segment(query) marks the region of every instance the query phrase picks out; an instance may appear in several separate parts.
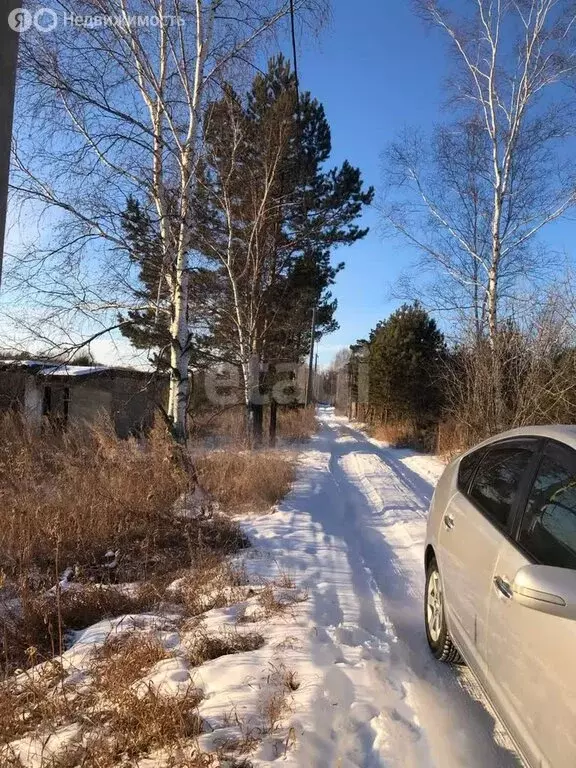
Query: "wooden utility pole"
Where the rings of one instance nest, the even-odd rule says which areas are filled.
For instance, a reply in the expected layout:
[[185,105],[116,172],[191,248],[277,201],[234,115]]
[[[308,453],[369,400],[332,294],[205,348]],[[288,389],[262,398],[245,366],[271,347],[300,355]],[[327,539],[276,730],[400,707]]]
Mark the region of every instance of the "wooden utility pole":
[[313,399],[313,389],[314,367],[315,338],[316,326],[316,306],[312,310],[311,338],[309,362],[305,401],[306,406],[309,406]]
[[22,4],[16,0],[0,0],[0,284],[1,286],[6,226],[10,159],[16,77],[19,33],[10,27],[8,20],[10,14]]

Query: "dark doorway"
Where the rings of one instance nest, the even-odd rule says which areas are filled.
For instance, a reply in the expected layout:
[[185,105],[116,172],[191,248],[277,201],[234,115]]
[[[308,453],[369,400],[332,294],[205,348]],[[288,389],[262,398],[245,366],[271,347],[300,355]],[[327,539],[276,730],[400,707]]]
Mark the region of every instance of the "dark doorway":
[[44,388],[42,412],[43,416],[50,416],[52,409],[52,388],[49,386],[45,386]]

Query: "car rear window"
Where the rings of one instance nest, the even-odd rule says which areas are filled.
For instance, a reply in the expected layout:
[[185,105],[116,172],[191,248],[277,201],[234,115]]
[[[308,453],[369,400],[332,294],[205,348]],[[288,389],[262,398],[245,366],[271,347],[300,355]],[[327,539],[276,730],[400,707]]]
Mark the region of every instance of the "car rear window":
[[469,486],[475,470],[483,454],[483,450],[477,450],[463,457],[460,462],[458,471],[457,484],[460,491],[466,495],[468,492]]
[[483,456],[471,486],[469,496],[492,521],[499,527],[503,529],[507,528],[511,514],[521,482],[533,456],[533,452],[529,447],[514,445],[503,445],[489,449]]

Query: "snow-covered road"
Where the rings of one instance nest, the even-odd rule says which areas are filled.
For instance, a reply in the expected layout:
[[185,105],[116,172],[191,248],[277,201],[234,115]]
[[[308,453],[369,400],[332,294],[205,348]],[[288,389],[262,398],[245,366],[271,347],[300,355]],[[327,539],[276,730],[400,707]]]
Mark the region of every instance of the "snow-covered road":
[[285,761],[293,765],[328,768],[421,767],[426,766],[480,768],[519,765],[505,733],[491,714],[469,672],[439,664],[429,655],[423,627],[423,546],[427,509],[442,466],[435,458],[383,447],[327,408],[320,411],[321,432],[302,452],[296,486],[275,514],[249,522],[246,527],[257,548],[265,552],[309,590],[309,627],[304,667],[298,671],[304,683],[298,711],[294,713],[293,723],[297,736],[295,751]]

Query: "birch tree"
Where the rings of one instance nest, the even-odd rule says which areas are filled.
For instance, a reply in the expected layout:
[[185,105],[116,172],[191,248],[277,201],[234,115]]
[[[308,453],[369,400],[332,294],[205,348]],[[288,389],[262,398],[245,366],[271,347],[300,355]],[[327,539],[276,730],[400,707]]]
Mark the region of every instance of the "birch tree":
[[[42,241],[23,263],[29,270],[51,271],[52,280],[63,283],[67,274],[76,282],[83,268],[92,276],[92,287],[71,289],[69,305],[90,309],[120,310],[133,295],[131,266],[120,255],[131,252],[122,228],[122,214],[130,197],[146,206],[159,232],[158,246],[164,268],[161,280],[169,301],[148,300],[140,309],[167,315],[170,340],[170,384],[168,414],[176,438],[185,438],[191,342],[188,293],[191,270],[195,268],[191,215],[202,154],[202,138],[206,104],[224,79],[237,75],[257,49],[291,11],[289,0],[261,0],[241,3],[232,0],[87,0],[70,4],[63,2],[44,3],[55,22],[48,31],[29,30],[21,35],[22,71],[20,94],[20,129],[16,138],[14,188],[37,216],[49,210],[52,235],[43,234]],[[313,0],[295,0],[294,11],[301,14],[320,6]],[[93,278],[97,269],[107,283],[101,286]]]
[[574,37],[575,21],[573,4],[564,0],[469,0],[456,4],[422,0],[417,4],[423,17],[444,34],[454,55],[455,73],[450,85],[450,105],[456,119],[437,130],[432,140],[411,132],[393,144],[387,152],[388,198],[384,206],[384,222],[414,247],[421,257],[420,267],[431,269],[438,279],[433,285],[438,308],[459,312],[473,321],[475,338],[487,337],[491,349],[495,350],[500,314],[520,281],[544,266],[537,236],[545,226],[563,215],[574,205],[576,182],[567,142],[573,131],[573,112],[566,86],[573,79],[576,65]]
[[[297,94],[295,76],[288,62],[280,55],[269,60],[268,71],[257,74],[247,95],[227,87],[222,97],[211,102],[205,121],[203,161],[198,174],[197,196],[191,215],[195,226],[194,241],[203,261],[191,276],[189,310],[197,320],[196,366],[215,360],[229,362],[238,372],[238,396],[250,416],[260,417],[263,397],[272,388],[273,372],[264,378],[262,367],[284,362],[295,368],[309,350],[311,310],[316,307],[316,336],[335,330],[335,303],[329,289],[343,264],[331,264],[334,247],[354,242],[367,233],[355,224],[362,208],[372,200],[372,189],[364,189],[359,170],[346,162],[336,168],[325,168],[330,152],[330,131],[321,105],[307,93]],[[167,296],[158,279],[161,265],[154,244],[159,237],[146,213],[133,203],[126,213],[126,222],[143,283],[139,296]],[[131,312],[134,323],[122,330],[138,346],[152,346],[162,352],[168,328],[155,322],[153,312]]]

